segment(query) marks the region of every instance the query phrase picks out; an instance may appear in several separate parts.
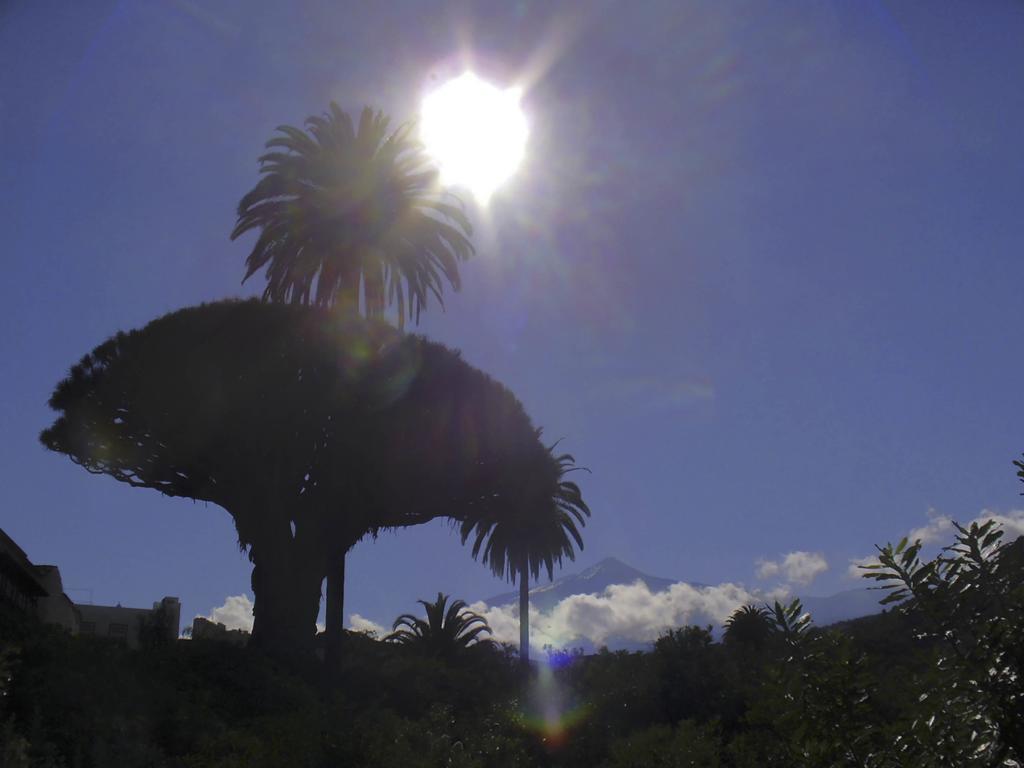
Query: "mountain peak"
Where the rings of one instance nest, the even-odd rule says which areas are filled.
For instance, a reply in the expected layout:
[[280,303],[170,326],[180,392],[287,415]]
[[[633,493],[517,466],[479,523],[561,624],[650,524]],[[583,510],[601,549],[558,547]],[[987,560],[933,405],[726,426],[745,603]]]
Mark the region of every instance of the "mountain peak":
[[[542,610],[547,610],[562,600],[570,596],[580,594],[602,594],[607,587],[616,584],[632,584],[640,580],[653,592],[665,590],[677,580],[659,578],[648,575],[614,557],[606,557],[579,573],[564,575],[547,584],[538,584],[530,590],[531,603]],[[486,599],[488,605],[516,604],[518,600],[518,592],[509,592]]]
[[627,578],[631,582],[638,578],[643,579],[645,575],[633,567],[614,557],[606,557],[590,567],[582,571],[577,575],[582,579],[592,579],[601,576],[605,576],[617,578]]
[[609,556],[602,559],[595,564],[593,568],[609,566],[623,566],[630,567],[627,564],[613,556]]
[[632,568],[622,561],[614,557],[610,556],[602,559],[582,572],[583,573],[603,570],[611,568],[624,568],[632,570]]

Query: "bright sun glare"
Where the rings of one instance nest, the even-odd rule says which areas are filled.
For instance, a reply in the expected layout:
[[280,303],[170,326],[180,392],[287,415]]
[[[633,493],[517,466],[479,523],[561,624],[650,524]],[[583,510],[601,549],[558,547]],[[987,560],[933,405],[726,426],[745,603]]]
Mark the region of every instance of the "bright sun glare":
[[449,81],[426,97],[422,105],[420,127],[421,138],[427,150],[440,168],[442,184],[467,187],[481,203],[486,203],[497,187],[515,171],[524,156],[528,130],[526,120],[519,106],[521,91],[517,88],[502,90],[467,72],[457,78]]

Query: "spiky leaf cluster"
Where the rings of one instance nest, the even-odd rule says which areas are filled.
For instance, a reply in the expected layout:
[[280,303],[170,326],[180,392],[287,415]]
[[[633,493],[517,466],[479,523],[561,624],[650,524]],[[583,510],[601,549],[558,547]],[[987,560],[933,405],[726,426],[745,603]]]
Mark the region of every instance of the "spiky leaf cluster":
[[957,533],[954,543],[932,560],[921,560],[922,541],[902,541],[879,548],[878,562],[865,567],[865,577],[878,581],[889,593],[883,602],[895,603],[899,611],[917,618],[924,628],[918,639],[941,648],[933,678],[920,683],[928,689],[920,696],[921,714],[896,744],[908,764],[1008,765],[1024,756],[1024,583],[1024,539],[1008,546],[1002,543],[1003,532],[993,519],[966,527],[954,522]]
[[585,525],[591,511],[583,499],[579,486],[565,476],[577,469],[574,457],[567,453],[555,454],[556,444],[549,447],[530,473],[523,475],[523,489],[530,498],[537,501],[511,515],[475,515],[466,519],[459,528],[462,542],[473,539],[472,556],[483,560],[496,576],[514,581],[519,576],[523,559],[527,561],[527,571],[535,580],[543,568],[552,579],[555,564],[561,564],[564,558],[574,560],[577,548],[582,549],[583,543],[580,529]]
[[407,317],[417,321],[431,294],[442,304],[445,285],[460,289],[459,264],[474,252],[468,238],[473,229],[458,199],[439,190],[436,173],[408,122],[389,134],[389,120],[381,113],[365,107],[357,123],[333,101],[327,113],[306,118],[306,130],[291,125],[278,126],[279,135],[266,142],[268,152],[259,158],[262,178],[240,201],[232,240],[253,229],[260,233],[246,261],[245,280],[265,268],[267,281],[263,296],[266,300],[326,306],[341,302],[371,317],[380,317],[390,305],[395,304],[400,328]]
[[417,600],[425,609],[426,617],[422,618],[409,614],[400,615],[393,624],[393,632],[385,637],[386,641],[412,646],[430,655],[442,657],[449,657],[473,644],[486,641],[480,635],[492,633],[484,617],[468,609],[464,600],[454,600],[449,604],[449,596],[439,592],[435,602]]

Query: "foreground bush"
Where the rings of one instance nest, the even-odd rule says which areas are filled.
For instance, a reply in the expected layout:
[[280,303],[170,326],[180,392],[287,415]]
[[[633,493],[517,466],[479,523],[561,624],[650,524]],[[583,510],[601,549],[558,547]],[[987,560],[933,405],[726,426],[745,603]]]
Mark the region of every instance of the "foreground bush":
[[432,654],[420,644],[384,643],[349,633],[337,684],[328,687],[319,668],[286,667],[253,650],[197,640],[135,651],[94,638],[73,638],[52,628],[23,623],[0,611],[0,753],[4,766],[154,766],[158,768],[233,766],[452,766],[490,768],[521,766],[703,766],[710,768],[861,766],[1020,766],[1021,678],[1024,539],[1005,547],[990,525],[961,530],[956,544],[933,561],[921,562],[917,546],[903,543],[881,549],[878,568],[869,569],[881,582],[896,585],[893,611],[822,630],[814,627],[797,602],[762,614],[747,609],[743,622],[764,622],[719,644],[707,628],[685,627],[668,632],[647,652],[553,653],[549,662],[524,673],[510,649],[490,644],[471,645],[455,655]]

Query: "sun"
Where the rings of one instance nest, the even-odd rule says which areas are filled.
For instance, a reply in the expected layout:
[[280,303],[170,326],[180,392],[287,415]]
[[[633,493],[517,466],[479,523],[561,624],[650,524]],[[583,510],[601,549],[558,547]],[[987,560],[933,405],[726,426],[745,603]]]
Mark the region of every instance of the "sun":
[[451,80],[425,97],[421,107],[420,136],[428,153],[439,166],[442,184],[468,188],[480,203],[485,204],[496,189],[515,172],[524,157],[528,131],[527,121],[520,107],[521,90],[517,88],[503,90],[482,80],[469,71]]

